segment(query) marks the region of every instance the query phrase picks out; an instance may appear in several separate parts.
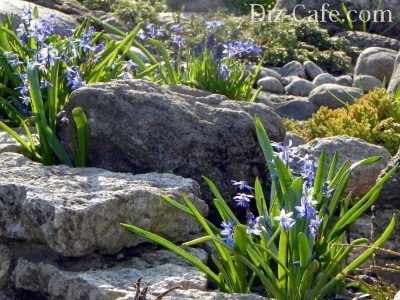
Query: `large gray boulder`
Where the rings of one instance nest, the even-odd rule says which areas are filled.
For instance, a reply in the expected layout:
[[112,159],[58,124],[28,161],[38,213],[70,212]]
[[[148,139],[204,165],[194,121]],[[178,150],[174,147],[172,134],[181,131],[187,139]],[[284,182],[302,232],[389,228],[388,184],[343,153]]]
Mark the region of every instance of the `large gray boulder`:
[[336,84],[324,84],[317,87],[311,92],[309,97],[309,101],[318,107],[325,106],[332,109],[334,109],[344,106],[340,101],[350,104],[354,104],[354,99],[360,98],[362,95],[360,89],[353,87],[349,87],[343,86]]
[[299,96],[304,97],[309,96],[310,92],[316,87],[314,84],[307,80],[300,78],[298,78],[293,80],[290,84],[285,87],[285,91],[289,94],[296,96]]
[[[265,175],[265,162],[255,135],[254,116],[260,117],[271,139],[275,141],[284,141],[285,129],[280,119],[272,109],[262,104],[258,104],[227,100],[225,97],[177,86],[165,87],[139,80],[95,84],[76,90],[64,108],[68,115],[74,107],[81,106],[87,115],[90,132],[90,143],[89,166],[120,172],[141,173],[169,171],[181,176],[194,179],[203,185],[203,196],[209,199],[210,191],[203,181],[202,176],[206,176],[214,182],[224,195],[230,196],[233,191],[229,180],[247,180],[252,183],[256,177]],[[60,129],[60,137],[65,145],[71,145],[69,136],[64,127]]]
[[354,76],[354,79],[353,86],[358,88],[364,92],[365,93],[367,93],[375,89],[379,88],[383,88],[383,84],[382,81],[372,76],[368,75],[356,75],[358,76]]
[[184,241],[201,231],[196,221],[160,199],[160,195],[165,194],[180,200],[180,193],[186,193],[203,215],[207,215],[208,207],[199,197],[199,185],[191,179],[186,179],[170,174],[151,174],[137,175],[113,173],[105,170],[91,168],[75,169],[64,166],[45,167],[18,154],[4,152],[0,157],[0,176],[2,180],[0,184],[1,213],[0,218],[0,238],[16,239],[44,244],[62,256],[80,257],[96,251],[107,254],[116,253],[125,247],[134,246],[146,241],[137,235],[129,234],[118,225],[122,223],[132,224],[163,236],[174,242]]
[[51,15],[55,15],[55,28],[57,32],[62,35],[67,35],[67,29],[75,29],[79,24],[75,17],[66,14],[58,11],[37,5],[32,4],[26,1],[16,0],[2,0],[0,3],[0,20],[5,23],[7,14],[11,15],[13,18],[13,27],[17,28],[21,21],[21,16],[23,15],[24,9],[30,6],[33,8],[35,5],[38,9],[39,17],[45,20],[49,19]]
[[304,158],[308,154],[311,159],[317,162],[324,148],[327,152],[328,164],[330,164],[336,151],[338,151],[339,155],[338,165],[339,167],[348,159],[350,159],[352,163],[374,156],[380,156],[383,158],[376,163],[365,166],[357,167],[354,170],[347,189],[347,192],[352,192],[353,197],[362,197],[372,188],[381,171],[386,167],[391,157],[388,151],[383,147],[370,144],[360,139],[344,136],[334,136],[336,137],[331,137],[316,139],[304,145],[302,145],[294,149],[292,153],[294,159],[292,163],[292,168],[298,173],[300,172],[301,158]]
[[354,72],[355,76],[362,75],[369,75],[378,78],[379,80],[389,82],[392,76],[394,65],[396,58],[398,52],[393,50],[384,48],[376,47],[371,47],[373,48],[368,48],[361,53],[357,61]]
[[396,93],[398,90],[400,86],[400,53],[399,53],[396,59],[392,76],[391,80],[388,87],[388,91],[392,93]]

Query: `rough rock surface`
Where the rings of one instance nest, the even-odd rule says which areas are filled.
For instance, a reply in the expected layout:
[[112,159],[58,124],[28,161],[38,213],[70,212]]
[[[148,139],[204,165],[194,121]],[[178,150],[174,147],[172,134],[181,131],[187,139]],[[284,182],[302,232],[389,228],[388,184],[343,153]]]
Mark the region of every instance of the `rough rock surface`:
[[12,255],[9,249],[5,246],[0,244],[0,289],[4,287],[8,280],[11,272],[11,261]]
[[[382,188],[380,196],[376,202],[373,209],[374,215],[372,219],[373,227],[373,235],[374,239],[378,238],[379,236],[384,230],[389,223],[393,213],[396,213],[398,219],[400,212],[400,170],[398,170]],[[397,228],[385,245],[385,248],[389,248],[398,251],[400,248],[400,234]],[[397,155],[393,157],[388,166],[379,177],[383,177],[391,169],[396,166],[400,167],[400,148]],[[399,258],[388,253],[380,253],[379,257],[395,260]]]
[[396,93],[398,90],[400,86],[400,51],[396,59],[392,76],[391,80],[388,87],[388,91],[394,93]]
[[[56,30],[63,35],[67,35],[67,29],[75,29],[79,24],[77,20],[73,16],[65,14],[61,12],[44,7],[37,5],[39,16],[43,19],[49,19],[50,15],[54,14],[56,22],[55,25]],[[13,16],[14,20],[13,25],[15,29],[20,23],[23,12],[25,7],[29,7],[29,2],[18,0],[0,0],[0,21],[5,22],[7,13]],[[34,6],[31,4],[32,8]]]
[[280,117],[298,120],[306,120],[310,118],[313,114],[317,112],[317,107],[312,103],[308,101],[300,100],[292,100],[281,105],[275,109],[275,110]]
[[[134,299],[135,292],[134,282],[142,275],[142,289],[149,284],[149,294],[151,299],[174,287],[179,287],[179,291],[190,290],[205,291],[207,287],[207,279],[205,275],[173,252],[166,250],[155,250],[143,249],[133,256],[121,256],[118,260],[96,255],[78,260],[60,262],[53,260],[45,260],[40,262],[22,257],[18,259],[11,279],[16,288],[46,296],[47,299],[63,299],[68,300],[89,299],[104,300],[125,298]],[[198,249],[186,250],[205,264],[208,256],[205,251]]]
[[338,166],[340,166],[348,159],[350,159],[352,163],[374,156],[382,156],[383,158],[376,163],[365,166],[357,167],[353,172],[348,187],[347,191],[352,193],[354,197],[363,197],[375,183],[376,180],[381,172],[387,165],[391,157],[387,150],[385,148],[367,143],[359,139],[346,136],[338,136],[334,137],[316,139],[305,145],[302,145],[294,149],[292,154],[295,159],[293,160],[292,165],[293,169],[297,172],[299,172],[300,163],[299,159],[304,158],[307,153],[314,161],[318,160],[324,148],[327,150],[328,164],[330,164],[336,150],[339,154]]
[[[19,153],[25,155],[25,156],[29,156],[29,154],[15,139],[5,132],[4,131],[0,131],[0,153],[9,152]],[[27,141],[27,138],[24,130],[17,129],[13,129],[26,141]],[[40,145],[36,134],[33,134],[34,141],[36,147],[40,147]],[[33,128],[31,132],[35,132],[35,128],[34,130]]]
[[23,240],[45,244],[58,253],[64,256],[79,257],[97,251],[107,254],[119,252],[122,248],[133,246],[143,242],[143,238],[129,234],[119,226],[119,223],[128,223],[149,230],[167,238],[174,242],[182,241],[200,232],[199,226],[193,218],[184,215],[159,198],[162,193],[180,200],[180,192],[187,193],[202,214],[206,214],[208,209],[206,204],[198,198],[199,188],[196,182],[170,174],[146,174],[142,175],[120,174],[98,169],[85,168],[75,169],[63,166],[44,167],[18,154],[4,153],[0,155],[0,199],[2,199],[2,213],[0,217],[0,237]]
[[344,76],[340,76],[336,78],[338,84],[343,86],[347,86],[351,87],[353,83],[353,78],[349,75],[342,75]]
[[[68,115],[74,107],[81,106],[87,115],[90,132],[90,145],[89,166],[98,167],[118,172],[145,173],[157,171],[169,171],[181,176],[194,179],[202,184],[203,197],[208,198],[210,191],[203,181],[202,176],[206,176],[214,182],[223,194],[230,196],[233,191],[230,180],[247,180],[251,182],[258,176],[265,174],[265,163],[255,135],[254,122],[255,114],[260,117],[271,139],[275,141],[284,141],[285,130],[279,116],[264,104],[252,104],[235,101],[229,101],[223,96],[212,95],[182,87],[174,93],[171,88],[163,87],[141,80],[133,80],[89,85],[74,92],[65,107]],[[69,138],[65,131],[61,129],[60,134],[64,143],[69,143]]]
[[336,98],[337,98],[346,103],[353,104],[354,102],[354,98],[359,98],[362,96],[361,92],[358,88],[342,86],[335,84],[324,84],[314,89],[310,94],[309,101],[318,107],[325,106],[333,109],[338,108],[343,106],[343,104],[339,102]]
[[373,47],[365,50],[361,53],[357,61],[354,72],[355,75],[368,75],[373,76],[379,79],[379,80],[389,82],[392,76],[394,65],[396,58],[398,52],[393,50],[384,48],[377,47]]

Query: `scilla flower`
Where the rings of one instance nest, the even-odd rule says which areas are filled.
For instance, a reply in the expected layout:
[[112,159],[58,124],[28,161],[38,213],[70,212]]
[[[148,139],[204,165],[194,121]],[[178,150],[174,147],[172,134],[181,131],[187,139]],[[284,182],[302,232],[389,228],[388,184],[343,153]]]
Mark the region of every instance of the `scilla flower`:
[[293,215],[293,212],[286,213],[285,209],[283,207],[280,212],[280,216],[274,218],[275,221],[279,221],[280,224],[279,225],[280,227],[286,230],[288,230],[294,226],[296,222],[295,221],[291,216]]
[[234,199],[237,203],[237,206],[241,206],[242,207],[247,208],[249,207],[250,199],[255,197],[251,196],[253,195],[249,195],[242,193],[238,193],[234,198]]

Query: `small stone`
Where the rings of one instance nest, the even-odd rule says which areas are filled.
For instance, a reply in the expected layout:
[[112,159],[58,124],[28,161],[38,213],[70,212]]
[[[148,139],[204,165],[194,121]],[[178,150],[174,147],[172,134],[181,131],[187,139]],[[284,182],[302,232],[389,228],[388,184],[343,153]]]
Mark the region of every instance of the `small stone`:
[[356,88],[352,87],[348,87],[342,86],[335,84],[325,84],[320,86],[313,90],[310,94],[309,101],[318,107],[325,106],[334,109],[341,107],[343,107],[343,104],[339,102],[336,98],[345,103],[352,104],[354,103],[356,99],[360,98],[362,95],[360,90]]
[[[258,75],[258,79],[261,79],[267,77],[273,77],[281,81],[282,77],[279,73],[269,68],[261,67]],[[253,72],[257,67],[253,66],[252,68]]]
[[279,94],[283,94],[284,92],[284,88],[281,82],[277,79],[273,77],[268,76],[261,79],[257,82],[258,87],[262,87],[263,91]]
[[276,113],[280,116],[284,118],[299,120],[306,120],[310,118],[313,114],[317,112],[317,108],[315,105],[308,101],[300,100],[293,100],[283,104],[275,109]]
[[310,93],[316,86],[312,83],[306,80],[301,78],[297,78],[292,81],[285,89],[287,93],[296,96],[303,96],[301,97],[309,96]]
[[344,75],[336,78],[337,82],[337,84],[344,86],[346,86],[351,87],[353,84],[353,78],[349,75]]
[[280,73],[282,77],[295,76],[306,79],[306,75],[304,67],[300,62],[296,61],[292,61],[281,68]]
[[336,78],[332,75],[328,73],[324,73],[315,77],[314,81],[313,79],[313,84],[316,86],[320,86],[324,84],[336,84],[337,82]]
[[373,76],[377,78],[383,82],[384,81],[389,82],[392,76],[396,59],[397,54],[398,52],[393,50],[384,48],[376,47],[368,48],[361,53],[358,59],[354,72],[355,75],[368,75]]
[[324,72],[318,65],[311,61],[307,61],[302,65],[304,66],[307,77],[310,81],[312,81],[319,75],[324,73]]
[[353,86],[358,88],[361,90],[365,93],[367,93],[375,89],[379,88],[383,88],[383,82],[378,79],[372,76],[368,75],[358,75],[354,77],[354,79]]

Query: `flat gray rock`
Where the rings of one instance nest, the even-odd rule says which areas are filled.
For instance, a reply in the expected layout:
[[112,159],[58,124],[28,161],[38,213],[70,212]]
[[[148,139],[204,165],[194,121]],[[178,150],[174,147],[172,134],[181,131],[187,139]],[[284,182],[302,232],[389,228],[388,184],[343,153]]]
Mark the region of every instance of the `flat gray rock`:
[[0,199],[2,199],[2,213],[0,217],[0,238],[16,239],[45,244],[57,253],[64,256],[79,257],[96,251],[106,254],[116,253],[125,247],[135,246],[147,240],[133,234],[130,234],[120,227],[120,223],[132,224],[165,237],[174,242],[185,241],[201,231],[197,221],[174,208],[160,199],[160,195],[165,194],[180,200],[180,192],[186,193],[203,215],[207,215],[208,207],[199,197],[199,186],[195,181],[170,174],[149,174],[137,175],[114,173],[100,169],[88,168],[71,168],[64,166],[45,167],[18,154],[4,153],[0,155]]
[[282,77],[295,76],[302,78],[306,78],[305,68],[304,67],[300,62],[296,61],[292,61],[285,65],[280,69],[280,73]]
[[[179,287],[180,291],[190,290],[207,291],[207,278],[202,272],[174,253],[166,250],[142,252],[139,256],[106,263],[104,259],[100,259],[94,264],[84,260],[74,263],[79,264],[79,268],[68,263],[60,265],[55,261],[45,261],[39,262],[23,258],[18,259],[12,279],[16,289],[34,292],[49,299],[63,299],[68,300],[91,299],[101,300],[118,299],[134,299],[135,291],[134,282],[142,275],[142,290],[147,284],[149,288],[149,299],[153,299],[164,292],[175,287]],[[199,248],[186,250],[205,264],[207,261],[207,253]]]
[[[93,84],[75,91],[65,107],[68,116],[72,109],[78,106],[82,107],[88,117],[90,136],[89,166],[120,172],[129,172],[134,174],[169,171],[186,178],[192,178],[201,184],[203,196],[207,200],[212,198],[208,187],[204,183],[202,176],[210,178],[228,199],[234,192],[231,185],[231,180],[247,180],[252,183],[256,177],[265,175],[265,162],[255,135],[254,120],[255,115],[260,117],[271,140],[283,141],[285,133],[284,127],[278,115],[270,108],[262,104],[227,100],[225,96],[215,95],[183,87],[164,87],[140,80]],[[63,142],[69,147],[71,146],[68,133],[62,128],[59,133]]]
[[313,81],[315,78],[316,77],[324,72],[318,65],[311,61],[307,61],[303,63],[307,77],[310,81]]

